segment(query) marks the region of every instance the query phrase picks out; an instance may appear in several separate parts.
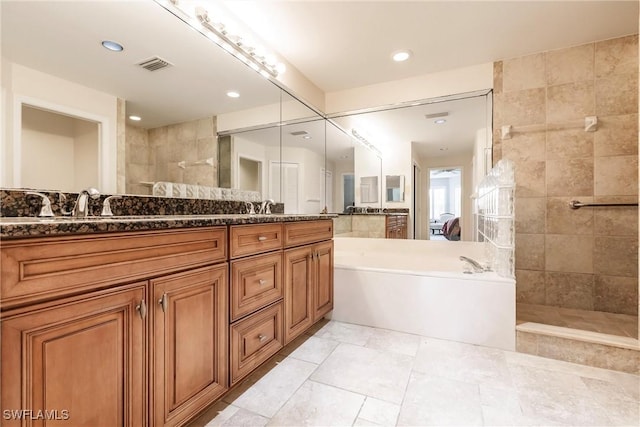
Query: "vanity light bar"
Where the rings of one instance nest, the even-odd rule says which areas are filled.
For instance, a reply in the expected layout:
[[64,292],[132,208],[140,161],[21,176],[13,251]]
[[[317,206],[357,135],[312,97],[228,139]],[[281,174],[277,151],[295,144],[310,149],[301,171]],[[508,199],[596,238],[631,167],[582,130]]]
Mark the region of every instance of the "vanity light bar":
[[380,157],[382,157],[382,154],[380,150],[371,143],[364,137],[357,132],[356,129],[352,129],[352,134],[357,141],[367,148],[374,152]]
[[280,69],[284,68],[284,64],[278,63],[273,60],[274,56],[270,55],[266,55],[256,52],[256,48],[246,43],[241,36],[229,33],[224,23],[214,21],[210,18],[207,10],[203,7],[199,6],[192,12],[180,7],[179,0],[154,0],[159,4],[173,13],[179,16],[187,23],[217,44],[226,51],[231,54],[267,79],[277,77]]

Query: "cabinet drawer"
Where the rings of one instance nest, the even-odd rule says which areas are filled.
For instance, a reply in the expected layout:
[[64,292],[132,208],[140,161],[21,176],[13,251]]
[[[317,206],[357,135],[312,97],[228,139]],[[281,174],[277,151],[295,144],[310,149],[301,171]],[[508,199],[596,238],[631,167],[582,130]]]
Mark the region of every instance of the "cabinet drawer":
[[310,221],[290,222],[284,224],[284,243],[285,247],[289,247],[331,239],[333,236],[333,220],[320,220],[318,221]]
[[282,301],[260,311],[230,326],[231,385],[235,384],[263,362],[280,350],[283,345]]
[[230,312],[232,322],[278,300],[283,297],[282,276],[282,251],[231,261],[231,289]]
[[248,225],[230,226],[230,258],[236,258],[242,256],[252,255],[282,248],[283,241],[282,238],[282,224],[266,224]]
[[121,283],[127,283],[226,260],[226,227],[209,227],[207,228],[120,233],[63,237],[36,238],[2,242],[1,257],[1,308],[3,309],[77,293]]

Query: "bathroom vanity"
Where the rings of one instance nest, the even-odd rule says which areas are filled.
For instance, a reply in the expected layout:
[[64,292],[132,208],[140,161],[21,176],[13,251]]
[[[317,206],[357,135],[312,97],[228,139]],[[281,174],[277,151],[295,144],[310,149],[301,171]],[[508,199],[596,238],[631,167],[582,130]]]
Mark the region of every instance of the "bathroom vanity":
[[[1,274],[2,410],[43,411],[75,426],[106,425],[147,426],[184,425],[333,308],[333,221],[324,215],[187,215],[167,216],[71,219],[2,218]],[[3,420],[3,426],[22,425],[17,419]]]

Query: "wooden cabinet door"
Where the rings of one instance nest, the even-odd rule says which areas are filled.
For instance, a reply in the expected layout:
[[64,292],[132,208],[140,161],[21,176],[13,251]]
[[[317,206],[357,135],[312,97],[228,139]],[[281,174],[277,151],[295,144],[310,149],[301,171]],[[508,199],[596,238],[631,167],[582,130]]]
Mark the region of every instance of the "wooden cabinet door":
[[[2,321],[2,410],[4,426],[113,426],[147,426],[146,409],[146,319],[141,318],[142,301],[146,300],[146,282],[145,282],[34,306],[17,314],[4,314]],[[16,420],[20,409],[32,410],[22,414],[25,421]]]
[[333,258],[333,241],[329,241],[317,245],[313,248],[315,265],[313,301],[314,317],[314,322],[318,320],[333,309],[334,277]]
[[153,308],[151,314],[152,341],[151,346],[153,364],[151,393],[152,411],[151,425],[182,425],[224,393],[228,387],[228,356],[227,263],[218,266],[207,267],[152,280]]
[[285,345],[302,333],[313,324],[314,314],[312,305],[313,297],[313,261],[311,256],[312,252],[310,245],[303,247],[284,251],[284,281],[285,285],[284,294],[284,333]]

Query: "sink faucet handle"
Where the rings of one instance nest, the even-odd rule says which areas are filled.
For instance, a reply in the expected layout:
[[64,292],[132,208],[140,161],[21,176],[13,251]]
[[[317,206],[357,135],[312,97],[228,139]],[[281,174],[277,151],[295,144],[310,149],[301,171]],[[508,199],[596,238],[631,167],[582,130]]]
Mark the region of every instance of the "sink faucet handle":
[[111,200],[116,199],[118,199],[122,197],[121,195],[111,195],[106,198],[103,202],[103,208],[102,206],[101,216],[113,216],[113,214],[111,208]]
[[33,195],[41,197],[41,206],[40,211],[38,215],[40,217],[54,217],[51,206],[51,202],[47,195],[37,192],[33,192],[29,191],[24,194],[29,195]]
[[268,214],[267,215],[271,214],[271,206],[275,204],[275,203],[272,199],[268,199],[264,202],[265,204],[264,214]]
[[247,200],[246,205],[247,214],[254,215],[256,214],[253,203]]

